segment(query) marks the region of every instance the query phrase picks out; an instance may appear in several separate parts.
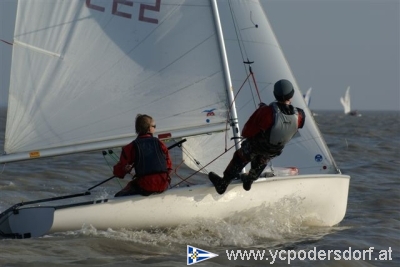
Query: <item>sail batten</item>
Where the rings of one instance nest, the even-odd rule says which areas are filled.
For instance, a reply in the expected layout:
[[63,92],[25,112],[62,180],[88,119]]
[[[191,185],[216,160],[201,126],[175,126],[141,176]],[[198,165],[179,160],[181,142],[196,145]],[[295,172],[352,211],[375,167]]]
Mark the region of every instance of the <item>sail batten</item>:
[[59,57],[60,59],[61,55],[58,53],[54,53],[56,52],[46,50],[41,48],[30,45],[26,43],[19,42],[18,40],[14,40],[13,45],[18,45],[23,46],[34,51],[35,51],[52,56]]

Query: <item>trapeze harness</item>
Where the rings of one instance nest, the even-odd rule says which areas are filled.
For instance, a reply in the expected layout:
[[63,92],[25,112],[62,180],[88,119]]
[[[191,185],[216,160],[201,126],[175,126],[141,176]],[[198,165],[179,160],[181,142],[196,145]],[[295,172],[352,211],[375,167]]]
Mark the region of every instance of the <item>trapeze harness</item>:
[[291,105],[286,105],[288,108],[283,113],[276,102],[272,102],[269,106],[273,108],[274,123],[269,130],[260,132],[256,137],[257,143],[256,149],[263,152],[264,155],[267,151],[270,156],[276,156],[280,155],[284,147],[291,139],[296,133],[298,129],[298,116],[299,118],[298,110]]
[[272,106],[274,110],[274,124],[270,130],[270,134],[269,143],[272,145],[284,145],[291,140],[291,139],[298,130],[298,113],[297,109],[293,108],[293,106],[289,105],[291,111],[293,111],[293,114],[284,114],[279,108],[276,102],[274,102],[269,105]]
[[137,138],[132,142],[134,147],[135,159],[135,171],[138,178],[148,175],[163,172],[168,173],[167,165],[165,156],[162,150],[158,139],[154,137],[149,138]]

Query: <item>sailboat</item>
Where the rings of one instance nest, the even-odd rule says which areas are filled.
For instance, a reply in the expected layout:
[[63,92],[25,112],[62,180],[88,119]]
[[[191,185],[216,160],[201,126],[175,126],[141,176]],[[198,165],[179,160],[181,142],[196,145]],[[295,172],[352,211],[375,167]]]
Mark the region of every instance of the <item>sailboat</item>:
[[[350,177],[341,173],[304,101],[301,93],[259,1],[194,0],[146,0],[138,2],[98,0],[18,1],[17,13],[13,44],[11,76],[5,137],[4,154],[0,158],[0,163],[28,160],[120,147],[134,140],[133,118],[139,113],[151,115],[157,122],[157,138],[181,146],[182,163],[188,171],[185,179],[196,177],[203,183],[174,187],[162,193],[145,197],[140,195],[58,204],[56,201],[89,196],[91,189],[113,178],[109,178],[82,193],[17,203],[0,214],[0,236],[15,238],[32,238],[60,232],[78,230],[88,224],[99,230],[112,229],[142,229],[172,227],[199,219],[222,219],[275,206],[288,199],[295,199],[299,219],[307,226],[334,226],[342,221],[346,213]],[[280,79],[290,80],[295,88],[292,104],[304,109],[307,117],[305,125],[253,185],[251,191],[245,191],[240,181],[234,181],[223,195],[219,195],[207,177],[207,170],[196,163],[201,162],[208,169],[221,174],[231,158],[234,150],[240,147],[240,127],[261,102],[269,103],[273,101],[273,84]],[[195,162],[191,161],[187,153],[196,157]]]
[[344,97],[340,97],[340,101],[344,109],[344,114],[352,116],[361,116],[361,114],[356,110],[351,110],[350,93],[350,86],[348,86],[345,93]]
[[306,104],[309,108],[310,104],[311,98],[312,87],[310,87],[306,92],[304,95],[304,99],[306,103]]
[[[303,96],[307,107],[310,108],[311,98],[312,87],[310,87]],[[314,116],[317,116],[317,113],[316,113],[312,111],[311,110],[311,114]]]

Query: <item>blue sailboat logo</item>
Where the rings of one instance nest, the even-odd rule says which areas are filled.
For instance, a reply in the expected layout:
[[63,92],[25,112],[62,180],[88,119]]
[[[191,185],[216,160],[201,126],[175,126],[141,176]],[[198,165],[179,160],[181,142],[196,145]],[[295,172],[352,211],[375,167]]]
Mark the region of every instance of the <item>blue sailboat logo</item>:
[[188,245],[187,246],[187,265],[190,265],[207,260],[218,256],[218,255],[205,250],[201,249]]

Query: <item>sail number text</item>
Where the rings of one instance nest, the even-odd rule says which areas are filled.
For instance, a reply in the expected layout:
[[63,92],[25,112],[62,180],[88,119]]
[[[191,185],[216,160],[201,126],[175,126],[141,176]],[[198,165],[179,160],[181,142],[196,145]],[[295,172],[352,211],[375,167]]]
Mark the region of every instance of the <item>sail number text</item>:
[[[150,18],[146,12],[147,11],[152,11],[159,12],[160,10],[161,0],[153,0],[156,2],[152,5],[140,3],[139,15],[138,20],[141,21],[151,23],[158,24],[158,19],[151,17]],[[124,12],[118,11],[118,5],[124,5],[132,7],[133,5],[133,1],[125,0],[113,0],[109,2],[112,3],[112,7],[111,12],[114,15],[119,16],[130,19],[132,18],[132,14]],[[97,4],[91,3],[96,1],[91,0],[86,0],[86,5],[88,8],[96,10],[101,12],[105,12],[105,7]]]

